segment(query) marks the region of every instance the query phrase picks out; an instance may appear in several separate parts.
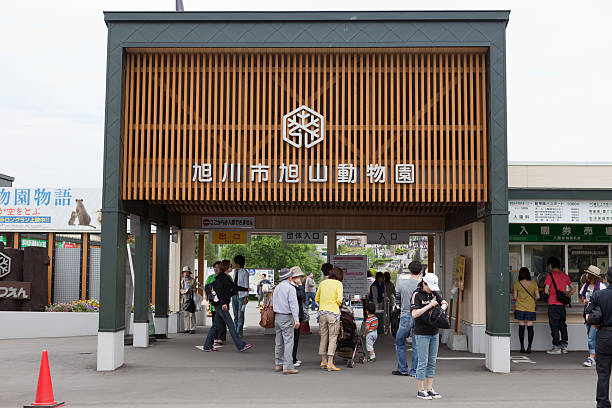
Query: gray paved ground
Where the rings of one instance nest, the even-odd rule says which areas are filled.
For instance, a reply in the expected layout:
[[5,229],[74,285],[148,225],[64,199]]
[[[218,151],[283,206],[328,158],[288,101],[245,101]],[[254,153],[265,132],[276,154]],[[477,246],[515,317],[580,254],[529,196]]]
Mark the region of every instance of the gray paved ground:
[[[142,407],[146,406],[209,407],[321,406],[348,407],[378,405],[389,407],[419,406],[423,404],[442,404],[448,407],[560,407],[582,407],[595,406],[594,398],[596,375],[594,369],[581,368],[584,353],[572,353],[562,356],[549,356],[543,353],[535,353],[530,356],[536,363],[513,363],[511,375],[492,374],[485,370],[481,355],[449,352],[445,347],[441,349],[435,388],[445,397],[438,401],[421,401],[415,399],[415,380],[409,377],[397,377],[389,375],[396,365],[391,338],[381,338],[377,344],[377,362],[334,373],[322,372],[318,367],[318,335],[303,336],[300,348],[300,357],[305,363],[298,376],[286,376],[273,372],[273,336],[263,336],[259,328],[248,329],[245,338],[256,346],[243,354],[237,353],[230,340],[220,353],[204,353],[194,348],[202,342],[206,329],[199,328],[197,335],[180,334],[145,349],[126,348],[126,365],[115,372],[99,373],[95,371],[96,337],[53,339],[0,340],[0,407],[18,407],[33,400],[42,348],[48,348],[56,399],[66,400],[71,407]],[[469,359],[445,359],[449,357]]]

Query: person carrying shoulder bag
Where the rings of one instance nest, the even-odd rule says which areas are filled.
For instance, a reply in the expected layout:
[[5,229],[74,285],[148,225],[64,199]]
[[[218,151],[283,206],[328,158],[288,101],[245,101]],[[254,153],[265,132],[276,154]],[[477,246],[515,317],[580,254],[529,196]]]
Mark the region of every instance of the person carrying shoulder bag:
[[[566,321],[566,305],[569,304],[569,298],[574,290],[568,275],[561,271],[561,263],[559,259],[555,257],[550,257],[547,262],[548,267],[550,272],[545,279],[545,294],[549,295],[548,302],[548,315],[553,347],[546,352],[549,354],[566,354],[568,343],[568,333]],[[569,291],[566,290],[569,286]]]
[[[514,316],[519,325],[519,339],[521,347],[520,353],[531,353],[531,349],[534,337],[534,331],[533,324],[536,319],[536,301],[540,299],[537,283],[531,280],[531,275],[528,268],[522,267],[519,271],[519,281],[514,284],[513,293],[513,298],[515,301],[515,309]],[[528,346],[525,350],[524,343],[525,326],[527,327],[528,335]]]

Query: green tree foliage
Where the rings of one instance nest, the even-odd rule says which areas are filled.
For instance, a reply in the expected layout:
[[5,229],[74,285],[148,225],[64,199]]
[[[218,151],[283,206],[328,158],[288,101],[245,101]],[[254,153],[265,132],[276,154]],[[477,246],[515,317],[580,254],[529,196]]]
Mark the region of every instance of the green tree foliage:
[[227,245],[222,248],[220,256],[224,259],[233,259],[236,255],[241,254],[246,257],[246,268],[270,268],[276,271],[276,280],[278,277],[278,271],[283,268],[289,268],[293,266],[299,266],[306,275],[312,271],[315,281],[319,282],[321,275],[321,266],[323,262],[322,258],[318,254],[314,245],[304,244],[290,244],[282,243],[281,236],[255,236],[251,238],[250,243],[245,245]]
[[422,262],[422,259],[420,254],[420,250],[418,247],[413,254],[412,259],[412,261],[415,261]]

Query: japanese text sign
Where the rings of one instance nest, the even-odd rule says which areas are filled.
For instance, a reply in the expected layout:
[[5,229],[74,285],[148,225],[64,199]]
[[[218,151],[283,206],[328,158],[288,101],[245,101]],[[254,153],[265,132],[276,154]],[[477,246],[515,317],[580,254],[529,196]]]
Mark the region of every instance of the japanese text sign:
[[202,216],[202,228],[210,230],[215,229],[255,229],[255,217],[228,217],[206,216]]
[[248,244],[248,231],[211,231],[210,235],[210,239],[212,244]]
[[324,242],[325,232],[321,231],[292,231],[288,232],[283,232],[282,237],[282,243],[299,244],[323,244]]

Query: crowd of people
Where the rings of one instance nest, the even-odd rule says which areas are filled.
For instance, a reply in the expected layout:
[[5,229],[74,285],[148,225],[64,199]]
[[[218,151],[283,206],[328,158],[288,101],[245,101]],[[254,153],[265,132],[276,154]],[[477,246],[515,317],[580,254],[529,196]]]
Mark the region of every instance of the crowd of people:
[[[393,375],[415,377],[417,385],[417,397],[421,399],[438,399],[442,396],[433,389],[439,343],[439,325],[435,323],[441,314],[446,319],[447,302],[441,298],[437,275],[424,273],[423,264],[414,260],[408,267],[408,273],[400,276],[395,287],[389,274],[377,273],[374,277],[368,276],[369,292],[364,307],[363,343],[370,361],[376,361],[375,344],[377,340],[382,317],[387,318],[389,309],[397,306],[400,312],[395,342],[397,369],[392,371]],[[321,359],[320,368],[329,372],[342,371],[333,363],[341,327],[341,308],[345,299],[343,288],[343,270],[327,263],[321,267],[322,277],[318,287],[311,272],[307,276],[298,265],[280,270],[276,287],[264,274],[257,286],[258,305],[269,304],[274,312],[275,345],[274,354],[275,370],[284,374],[298,374],[302,362],[298,357],[300,329],[310,318],[310,312],[316,313],[320,338],[318,353]],[[573,291],[569,278],[561,269],[560,259],[552,257],[547,262],[549,273],[544,281],[544,289],[541,293],[528,268],[521,268],[512,292],[515,303],[514,316],[517,322],[521,353],[531,353],[534,336],[533,324],[536,319],[536,302],[544,296],[548,305],[548,315],[553,345],[548,354],[566,354],[568,346],[566,308]],[[213,322],[201,350],[212,353],[225,345],[228,330],[237,350],[243,352],[253,346],[243,341],[244,318],[249,292],[249,273],[244,269],[245,257],[239,254],[232,260],[217,261],[213,266],[214,274],[208,277],[204,286]],[[603,274],[595,265],[585,269],[585,283],[579,290],[579,296],[583,303],[589,354],[583,364],[588,367],[597,366],[598,380],[597,393],[598,407],[609,407],[609,380],[612,363],[612,335],[610,331],[612,315],[612,291],[602,282]],[[191,276],[190,268],[184,267],[181,290],[184,307],[184,332],[195,333],[195,314],[187,310],[199,285]],[[412,337],[411,363],[409,367],[407,356],[407,340]],[[589,315],[598,316],[597,325],[589,320]],[[607,272],[608,282],[612,281],[612,267]]]

